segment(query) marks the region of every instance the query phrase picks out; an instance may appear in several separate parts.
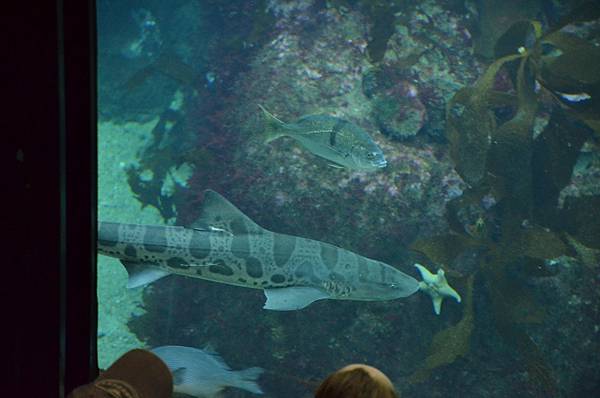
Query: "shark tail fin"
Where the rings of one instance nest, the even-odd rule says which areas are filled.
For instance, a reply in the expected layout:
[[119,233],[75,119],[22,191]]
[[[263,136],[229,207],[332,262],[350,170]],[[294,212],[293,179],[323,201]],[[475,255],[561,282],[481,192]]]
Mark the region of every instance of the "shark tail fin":
[[258,104],[258,106],[262,111],[265,117],[266,121],[263,134],[263,139],[265,143],[269,143],[274,140],[287,134],[285,130],[285,126],[286,124],[264,108],[262,105]]

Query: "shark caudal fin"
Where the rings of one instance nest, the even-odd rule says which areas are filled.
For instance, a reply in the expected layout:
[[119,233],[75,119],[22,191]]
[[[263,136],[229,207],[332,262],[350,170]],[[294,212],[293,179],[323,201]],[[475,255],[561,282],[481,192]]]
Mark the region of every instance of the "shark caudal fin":
[[262,111],[265,117],[266,122],[264,127],[263,136],[264,142],[268,143],[274,140],[288,134],[285,130],[285,123],[266,110],[262,105],[258,104],[258,106]]

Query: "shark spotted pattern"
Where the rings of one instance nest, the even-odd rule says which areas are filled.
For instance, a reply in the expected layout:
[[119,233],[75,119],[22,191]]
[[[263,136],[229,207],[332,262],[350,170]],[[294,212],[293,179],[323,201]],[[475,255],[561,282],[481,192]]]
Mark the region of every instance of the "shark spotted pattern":
[[126,268],[129,274],[128,287],[142,286],[170,274],[175,274],[250,288],[263,289],[267,298],[264,308],[275,310],[294,310],[303,308],[317,300],[328,299],[362,300],[366,301],[389,300],[408,296],[420,289],[419,281],[385,263],[367,258],[324,242],[269,231],[259,226],[219,194],[208,189],[205,195],[199,219],[190,226],[160,226],[103,222],[99,223],[98,240],[98,253],[118,258]]

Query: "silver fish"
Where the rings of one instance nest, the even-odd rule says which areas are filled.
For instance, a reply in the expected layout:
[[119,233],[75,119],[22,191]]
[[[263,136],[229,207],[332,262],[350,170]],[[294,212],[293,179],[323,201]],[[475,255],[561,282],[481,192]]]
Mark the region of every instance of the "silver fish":
[[387,162],[382,151],[365,130],[351,122],[333,116],[321,114],[304,116],[292,123],[284,123],[266,110],[263,106],[259,105],[267,120],[266,133],[266,143],[283,136],[288,136],[296,140],[312,153],[326,159],[335,165],[353,170],[372,171],[385,167]]
[[[374,301],[395,299],[409,296],[419,290],[431,295],[434,301],[438,300],[438,312],[442,299],[433,297],[442,291],[442,298],[448,296],[445,290],[446,282],[442,271],[421,282],[391,266],[324,242],[269,231],[259,226],[219,194],[208,189],[204,195],[200,218],[190,226],[161,226],[100,222],[98,233],[98,253],[118,258],[129,273],[128,287],[142,286],[168,275],[175,274],[256,289],[263,289],[267,299],[263,308],[274,310],[295,310],[303,308],[318,300],[328,299]],[[460,297],[454,292],[451,296],[460,301]]]
[[226,387],[232,387],[242,389],[257,394],[263,393],[256,381],[264,370],[258,367],[254,367],[234,372],[215,351],[208,349],[203,350],[190,347],[169,345],[157,347],[151,350],[155,354],[163,360],[170,370],[173,376],[174,392],[186,394],[197,397],[213,397]]

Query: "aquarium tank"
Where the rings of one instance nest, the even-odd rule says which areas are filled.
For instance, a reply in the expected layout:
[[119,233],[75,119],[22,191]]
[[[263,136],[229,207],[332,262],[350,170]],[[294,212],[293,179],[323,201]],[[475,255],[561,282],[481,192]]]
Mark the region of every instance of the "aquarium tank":
[[98,0],[98,334],[99,367],[106,368],[128,349],[145,348],[158,354],[173,371],[175,396],[272,397],[311,397],[325,376],[350,363],[367,363],[387,374],[401,397],[592,397],[600,390],[600,6],[595,1],[575,0],[231,0]]

